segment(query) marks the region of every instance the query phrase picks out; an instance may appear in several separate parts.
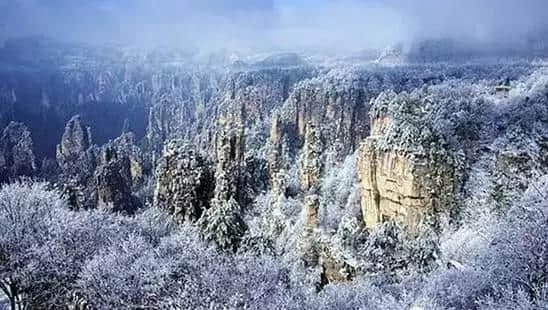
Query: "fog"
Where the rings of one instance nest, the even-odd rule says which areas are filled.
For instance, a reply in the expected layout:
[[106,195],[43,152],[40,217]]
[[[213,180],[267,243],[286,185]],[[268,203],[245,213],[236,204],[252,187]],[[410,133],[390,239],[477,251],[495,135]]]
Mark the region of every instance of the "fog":
[[157,46],[162,45],[208,49],[272,50],[322,49],[331,51],[381,48],[387,45],[402,42],[407,43],[426,38],[449,38],[474,42],[495,42],[501,45],[513,45],[543,34],[548,24],[548,0],[419,0],[415,1],[395,0],[178,0],[0,0],[0,41],[12,37],[31,35],[44,35],[63,40],[91,43],[118,43],[145,46]]

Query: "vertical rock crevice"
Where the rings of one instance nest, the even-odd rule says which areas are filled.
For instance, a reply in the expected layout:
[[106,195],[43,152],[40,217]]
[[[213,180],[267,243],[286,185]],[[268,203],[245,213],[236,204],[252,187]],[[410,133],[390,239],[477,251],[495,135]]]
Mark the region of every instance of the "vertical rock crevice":
[[[429,215],[446,211],[450,208],[455,191],[455,168],[438,158],[436,145],[420,149],[414,148],[385,149],[383,141],[395,125],[387,110],[382,107],[372,116],[371,135],[361,143],[358,153],[358,173],[362,193],[361,202],[362,215],[367,228],[372,229],[379,223],[391,220],[397,221],[415,230],[426,220]],[[398,144],[394,140],[391,145]]]

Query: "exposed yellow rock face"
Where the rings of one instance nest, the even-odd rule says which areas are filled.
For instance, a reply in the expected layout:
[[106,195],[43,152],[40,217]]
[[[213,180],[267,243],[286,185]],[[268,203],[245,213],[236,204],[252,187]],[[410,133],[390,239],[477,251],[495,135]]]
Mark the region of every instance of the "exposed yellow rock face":
[[306,115],[304,110],[302,110],[298,112],[298,116],[297,123],[299,136],[301,136],[301,137],[305,135],[306,123],[307,123],[306,119]]
[[270,132],[270,138],[272,145],[276,146],[276,147],[280,144],[282,136],[281,129],[281,122],[280,118],[278,114],[276,114],[272,116],[272,122]]
[[376,147],[376,138],[369,138],[361,145],[359,161],[359,174],[361,179],[362,195],[362,213],[367,227],[374,227],[377,223],[392,219],[402,220],[412,226],[418,225],[429,204],[423,178],[427,170],[424,163],[412,155],[407,155],[390,152],[379,152]]
[[322,148],[319,130],[318,130],[316,125],[312,122],[308,122],[305,129],[305,140],[299,164],[299,170],[301,186],[305,190],[309,190],[316,191],[320,184],[321,172],[321,164],[320,157],[322,152]]
[[286,173],[283,167],[283,152],[281,122],[279,115],[275,114],[272,118],[273,118],[270,132],[270,136],[271,148],[269,152],[268,159],[269,171],[272,187],[272,191],[277,195],[283,195],[285,192],[285,175]]
[[365,223],[368,228],[373,228],[379,223],[390,220],[400,221],[412,228],[418,226],[425,217],[426,213],[434,207],[434,197],[445,197],[449,199],[452,195],[452,191],[444,192],[435,192],[441,190],[430,188],[428,180],[432,177],[438,177],[445,178],[444,184],[451,182],[451,176],[438,176],[440,169],[429,166],[424,155],[419,153],[410,153],[391,151],[383,151],[378,146],[378,141],[384,131],[390,124],[390,118],[383,117],[373,122],[373,135],[365,140],[361,145],[358,155],[358,174],[360,178],[362,195],[361,204],[362,212]]
[[383,134],[387,128],[391,125],[392,121],[390,117],[384,116],[376,119],[373,123],[371,129],[371,136],[378,136]]

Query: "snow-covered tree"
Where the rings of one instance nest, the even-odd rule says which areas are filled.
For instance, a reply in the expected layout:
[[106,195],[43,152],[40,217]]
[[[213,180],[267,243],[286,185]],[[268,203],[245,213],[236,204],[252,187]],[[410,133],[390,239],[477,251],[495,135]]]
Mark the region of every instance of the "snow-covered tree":
[[215,244],[221,249],[235,251],[238,247],[240,241],[245,231],[245,224],[242,219],[240,213],[240,207],[236,201],[232,197],[227,201],[222,201],[214,199],[212,203],[212,207],[205,212],[200,219],[198,224],[202,229],[205,239]]

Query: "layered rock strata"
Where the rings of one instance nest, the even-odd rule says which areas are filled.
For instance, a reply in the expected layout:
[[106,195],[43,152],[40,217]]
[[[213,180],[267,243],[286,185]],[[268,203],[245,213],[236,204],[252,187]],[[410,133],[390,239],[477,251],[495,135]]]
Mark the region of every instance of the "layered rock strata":
[[383,115],[373,120],[371,136],[366,139],[361,145],[358,154],[358,173],[360,180],[362,196],[361,202],[363,219],[367,228],[373,228],[379,223],[391,220],[399,221],[415,229],[424,221],[428,214],[439,211],[444,203],[450,203],[453,196],[454,181],[452,177],[452,167],[438,167],[439,164],[431,160],[426,153],[415,151],[385,150],[378,144],[391,124],[390,116]]

